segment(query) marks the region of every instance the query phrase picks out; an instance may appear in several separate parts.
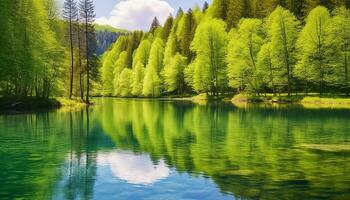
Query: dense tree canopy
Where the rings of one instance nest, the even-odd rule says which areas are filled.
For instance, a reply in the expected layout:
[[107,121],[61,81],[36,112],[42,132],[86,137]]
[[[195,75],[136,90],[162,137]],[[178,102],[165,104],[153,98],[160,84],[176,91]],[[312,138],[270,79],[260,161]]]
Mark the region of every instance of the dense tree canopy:
[[[95,55],[95,36],[93,26],[93,5],[88,3],[89,9],[85,13],[90,17],[87,21],[90,27],[87,32],[90,37],[84,38],[82,33],[85,33],[82,28],[83,21],[81,16],[78,11],[82,11],[82,6],[78,7],[78,1],[72,0],[65,1],[62,13],[58,8],[53,0],[38,0],[34,1],[30,0],[5,0],[0,2],[0,41],[5,48],[1,48],[0,53],[0,96],[6,95],[23,96],[32,96],[48,98],[51,96],[66,96],[70,97],[81,92],[80,96],[89,96],[89,84],[82,84],[84,77],[89,82],[88,74],[97,79],[96,69],[99,64],[97,57]],[[86,66],[88,62],[83,62],[86,57],[84,52],[88,52],[91,61],[88,68]],[[58,16],[60,12],[63,16]],[[89,47],[85,43],[90,43]],[[84,86],[86,90],[82,90]],[[82,0],[79,5],[82,5]],[[74,84],[80,82],[81,84]]]
[[[286,93],[290,95],[296,92],[311,91],[320,93],[329,92],[350,93],[349,66],[349,10],[344,6],[350,6],[344,1],[308,1],[288,0],[284,1],[268,0],[259,1],[255,0],[216,0],[207,8],[201,9],[197,6],[184,13],[180,8],[176,17],[169,17],[162,27],[155,18],[150,32],[143,34],[140,45],[134,50],[132,64],[123,64],[125,69],[132,66],[133,74],[128,74],[133,77],[132,90],[131,94],[135,96],[156,96],[172,94],[195,93],[207,93],[211,95],[239,92],[258,94],[265,93]],[[122,61],[117,59],[121,52],[127,49],[135,43],[121,41],[136,40],[132,34],[123,39],[118,40],[112,49],[104,58],[103,70],[110,66],[114,68]],[[108,81],[104,81],[104,88],[109,91],[111,86]],[[112,73],[106,73],[107,78]],[[119,68],[117,77],[121,73]]]

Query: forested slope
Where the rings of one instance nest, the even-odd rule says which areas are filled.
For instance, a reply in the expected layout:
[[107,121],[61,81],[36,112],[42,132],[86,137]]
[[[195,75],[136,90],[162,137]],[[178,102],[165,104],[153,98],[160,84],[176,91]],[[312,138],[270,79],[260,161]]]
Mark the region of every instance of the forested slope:
[[129,35],[120,37],[109,51],[104,54],[101,71],[104,95],[147,97],[156,97],[169,94],[202,93],[217,95],[224,93],[242,92],[255,94],[264,93],[286,93],[290,94],[298,92],[341,93],[349,93],[349,77],[348,73],[350,53],[350,13],[349,9],[350,2],[345,0],[331,0],[327,1],[309,0],[214,0],[211,5],[205,4],[203,8],[195,7],[185,12],[180,9],[175,17],[170,16],[162,27],[156,17],[149,32],[136,31]]
[[104,26],[95,24],[96,35],[97,45],[96,53],[99,57],[100,56],[119,38],[119,36],[128,34],[130,32],[126,30],[117,29],[110,26]]

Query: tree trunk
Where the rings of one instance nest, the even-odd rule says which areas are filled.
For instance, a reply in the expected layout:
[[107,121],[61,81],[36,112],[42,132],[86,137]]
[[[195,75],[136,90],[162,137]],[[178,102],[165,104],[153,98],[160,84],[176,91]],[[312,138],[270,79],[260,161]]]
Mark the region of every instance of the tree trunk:
[[70,41],[70,45],[71,61],[71,65],[70,80],[69,97],[70,100],[72,98],[73,88],[73,81],[74,75],[73,77],[74,70],[73,72],[74,68],[74,60],[73,43],[73,36],[72,25],[72,21],[71,17],[72,19],[71,15],[69,21]]
[[288,95],[290,98],[291,94],[291,72],[289,62],[289,57],[288,48],[286,32],[285,25],[285,23],[282,19],[281,21],[282,37],[283,41],[284,51],[284,58],[285,66],[287,70],[287,79]]
[[81,100],[84,100],[84,94],[83,89],[82,76],[83,72],[81,58],[81,43],[80,30],[80,26],[78,22],[78,32],[77,30],[78,38],[78,52],[79,68],[79,82],[80,92],[80,96]]
[[346,92],[346,96],[349,96],[350,91],[349,90],[349,82],[348,78],[349,80],[348,73],[348,63],[347,52],[345,49],[345,56],[344,54],[345,58],[344,62],[345,70],[345,80]]
[[88,39],[89,41],[88,34],[88,19],[87,12],[85,12],[85,28],[86,44],[86,59],[87,63],[86,64],[87,78],[86,83],[87,81],[87,85],[86,88],[87,86],[86,97],[86,103],[90,104],[89,100],[90,90],[90,71],[89,66],[90,68],[89,63],[89,43]]

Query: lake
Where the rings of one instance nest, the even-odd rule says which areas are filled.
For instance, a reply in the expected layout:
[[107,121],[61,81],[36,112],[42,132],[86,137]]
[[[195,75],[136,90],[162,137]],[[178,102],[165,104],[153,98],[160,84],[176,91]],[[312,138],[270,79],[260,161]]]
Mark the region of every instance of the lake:
[[199,105],[188,102],[159,101],[151,100],[96,99],[96,105],[89,108],[61,109],[56,111],[13,115],[0,115],[0,199],[120,199],[185,200],[196,199],[201,200],[232,199],[350,199],[350,110],[308,109],[295,106],[272,107],[268,106],[251,106],[239,108],[229,104],[220,103],[205,105]]

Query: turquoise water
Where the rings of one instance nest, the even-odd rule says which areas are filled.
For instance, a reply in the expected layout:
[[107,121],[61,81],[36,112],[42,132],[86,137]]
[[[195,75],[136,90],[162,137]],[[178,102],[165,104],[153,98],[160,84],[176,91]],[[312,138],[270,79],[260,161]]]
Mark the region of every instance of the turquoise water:
[[97,99],[94,107],[78,109],[63,109],[49,112],[9,115],[0,115],[0,199],[155,199],[163,200],[194,199],[207,200],[220,199],[350,199],[350,110],[313,110],[296,107],[273,107],[255,106],[240,108],[225,104],[198,105],[187,102],[176,102],[141,100]]

